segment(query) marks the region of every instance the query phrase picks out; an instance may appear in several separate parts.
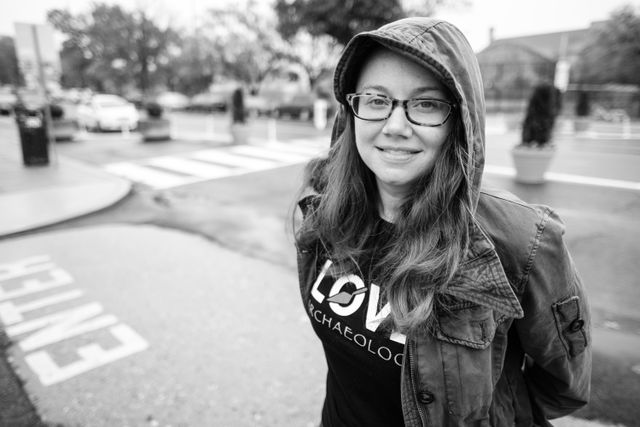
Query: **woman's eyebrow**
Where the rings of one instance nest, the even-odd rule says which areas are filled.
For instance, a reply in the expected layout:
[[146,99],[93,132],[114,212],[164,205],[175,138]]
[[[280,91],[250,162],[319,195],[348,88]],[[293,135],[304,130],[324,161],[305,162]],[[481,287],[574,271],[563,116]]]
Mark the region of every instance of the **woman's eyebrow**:
[[[446,98],[445,91],[441,87],[433,85],[424,86],[418,87],[412,90],[410,97],[414,97],[418,96],[423,95],[427,93],[432,96],[436,96],[439,98]],[[364,86],[357,92],[362,93],[369,91],[374,91],[381,92],[388,95],[390,93],[387,87],[380,85],[373,84]]]
[[419,94],[426,92],[436,92],[442,95],[444,95],[444,91],[440,87],[436,86],[422,86],[424,87],[419,87],[414,89],[411,93],[414,95]]
[[383,86],[379,85],[366,85],[360,89],[360,93],[361,92],[368,90],[376,90],[382,92],[388,93],[388,89]]

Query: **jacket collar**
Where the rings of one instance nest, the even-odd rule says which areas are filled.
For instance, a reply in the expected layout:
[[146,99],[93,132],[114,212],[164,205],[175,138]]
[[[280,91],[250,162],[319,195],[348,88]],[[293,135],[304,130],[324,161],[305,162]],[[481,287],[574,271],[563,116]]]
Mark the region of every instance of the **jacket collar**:
[[456,298],[472,302],[492,309],[509,317],[522,318],[524,314],[521,306],[506,276],[504,269],[493,244],[476,222],[471,226],[471,243],[467,256],[453,279],[444,292]]

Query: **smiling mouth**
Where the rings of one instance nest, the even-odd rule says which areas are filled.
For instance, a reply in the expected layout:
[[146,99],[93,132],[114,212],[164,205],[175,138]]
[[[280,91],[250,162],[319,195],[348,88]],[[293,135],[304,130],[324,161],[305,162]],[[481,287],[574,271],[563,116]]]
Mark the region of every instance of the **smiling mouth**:
[[416,154],[420,152],[420,150],[408,149],[398,148],[380,147],[376,147],[376,149],[380,151],[388,154],[397,155],[409,155]]

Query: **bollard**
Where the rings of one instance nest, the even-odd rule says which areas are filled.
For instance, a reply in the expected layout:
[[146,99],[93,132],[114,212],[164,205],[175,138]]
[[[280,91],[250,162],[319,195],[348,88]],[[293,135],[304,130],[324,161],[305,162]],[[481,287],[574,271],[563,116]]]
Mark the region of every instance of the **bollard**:
[[215,135],[214,119],[213,115],[210,115],[209,120],[206,121],[206,127],[205,132],[207,136],[213,137],[214,133]]
[[316,129],[321,130],[325,130],[327,123],[327,114],[328,104],[326,100],[319,98],[314,101],[314,125]]
[[270,117],[268,121],[268,141],[272,143],[277,141],[277,133],[276,122],[275,118],[271,117]]
[[622,129],[623,139],[627,139],[631,138],[631,128],[630,119],[626,114],[623,118],[622,123]]

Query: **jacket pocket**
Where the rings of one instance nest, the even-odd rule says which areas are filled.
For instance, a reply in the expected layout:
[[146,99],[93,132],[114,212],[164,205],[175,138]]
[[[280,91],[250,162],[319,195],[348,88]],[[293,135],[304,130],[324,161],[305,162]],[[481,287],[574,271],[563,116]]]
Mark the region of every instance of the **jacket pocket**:
[[584,351],[587,346],[587,335],[585,329],[585,322],[582,318],[581,311],[580,300],[579,296],[573,296],[553,304],[552,308],[556,326],[560,338],[566,351],[570,358],[576,357]]
[[488,347],[492,341],[495,335],[497,325],[497,321],[494,317],[495,310],[475,304],[470,305],[466,304],[459,310],[454,309],[439,313],[437,317],[436,336],[439,340],[476,349],[484,349]]
[[445,396],[448,414],[461,425],[488,425],[490,407],[495,386],[503,359],[503,350],[506,346],[506,333],[500,329],[504,326],[494,318],[499,314],[489,307],[473,304],[463,303],[460,309],[451,309],[437,314],[437,323],[434,328],[435,335],[441,360],[434,363],[443,373],[444,387],[442,391]]

